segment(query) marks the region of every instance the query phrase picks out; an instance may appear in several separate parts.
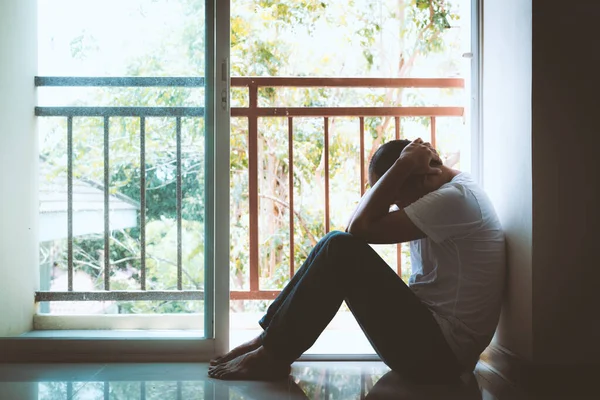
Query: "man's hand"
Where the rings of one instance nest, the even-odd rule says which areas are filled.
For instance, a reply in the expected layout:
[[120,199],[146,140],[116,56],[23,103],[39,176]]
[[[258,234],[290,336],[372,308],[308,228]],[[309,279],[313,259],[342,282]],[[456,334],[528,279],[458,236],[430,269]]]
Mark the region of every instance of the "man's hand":
[[428,143],[424,143],[422,139],[418,138],[404,148],[398,160],[403,160],[410,167],[411,174],[424,175],[436,175],[442,172],[440,168],[431,167],[430,164],[432,160],[437,160],[441,165],[441,160],[433,147]]

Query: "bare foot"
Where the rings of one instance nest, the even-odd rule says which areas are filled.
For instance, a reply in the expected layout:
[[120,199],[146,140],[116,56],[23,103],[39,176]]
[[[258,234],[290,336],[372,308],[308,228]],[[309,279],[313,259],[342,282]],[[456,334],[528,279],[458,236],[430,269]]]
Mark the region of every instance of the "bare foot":
[[259,335],[257,337],[233,349],[229,352],[223,356],[214,359],[210,361],[210,365],[213,366],[219,365],[235,359],[235,358],[248,353],[257,349],[262,345],[262,341]]
[[237,357],[230,361],[209,367],[208,375],[213,378],[227,380],[276,380],[288,378],[291,370],[290,365],[280,363],[273,359],[264,347],[260,346],[259,348]]

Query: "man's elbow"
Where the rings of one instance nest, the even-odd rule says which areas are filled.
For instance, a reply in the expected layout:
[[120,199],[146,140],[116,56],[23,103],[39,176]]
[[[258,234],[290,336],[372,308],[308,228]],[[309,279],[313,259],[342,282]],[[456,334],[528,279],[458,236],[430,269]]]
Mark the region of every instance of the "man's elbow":
[[364,222],[355,220],[351,222],[346,231],[351,234],[357,237],[365,237],[368,231],[368,228]]

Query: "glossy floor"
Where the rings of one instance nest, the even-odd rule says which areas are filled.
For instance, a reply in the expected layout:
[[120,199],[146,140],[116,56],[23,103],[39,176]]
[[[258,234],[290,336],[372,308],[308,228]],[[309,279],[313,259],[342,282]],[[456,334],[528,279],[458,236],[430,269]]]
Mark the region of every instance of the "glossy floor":
[[305,399],[337,400],[348,399],[417,399],[514,400],[530,398],[511,386],[482,364],[478,365],[476,371],[460,386],[432,386],[412,384],[393,373],[381,362],[298,362],[293,365],[292,373],[288,380],[274,383],[258,382],[225,382],[207,378],[207,364],[196,363],[180,364],[9,364],[0,365],[0,399],[5,400],[91,400],[100,399],[123,400],[154,399],[165,400],[212,399],[246,400]]

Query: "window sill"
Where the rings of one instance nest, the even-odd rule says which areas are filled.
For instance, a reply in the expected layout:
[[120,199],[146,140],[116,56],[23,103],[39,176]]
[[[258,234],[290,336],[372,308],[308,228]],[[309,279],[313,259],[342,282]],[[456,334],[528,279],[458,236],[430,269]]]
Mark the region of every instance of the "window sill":
[[134,339],[139,339],[143,340],[152,339],[159,339],[163,340],[176,339],[186,339],[203,340],[204,336],[202,331],[192,330],[35,330],[23,334],[18,337],[23,338],[67,339],[74,339],[91,340],[98,339],[102,340],[109,339],[127,340]]
[[136,331],[140,332],[149,331],[187,331],[204,332],[204,314],[171,314],[149,315],[123,314],[91,315],[59,315],[35,314],[33,321],[33,327],[34,331],[56,330],[59,331],[63,330],[84,331],[90,330],[95,331]]
[[119,330],[115,331],[101,330],[46,330],[44,331],[31,331],[16,337],[0,338],[0,362],[24,363],[31,362],[97,362],[101,363],[114,362],[205,362],[214,357],[217,347],[223,347],[223,343],[218,343],[213,339],[205,339],[201,331],[153,330]]

